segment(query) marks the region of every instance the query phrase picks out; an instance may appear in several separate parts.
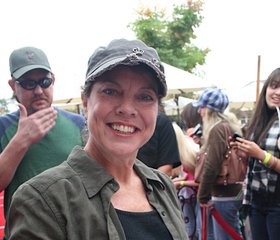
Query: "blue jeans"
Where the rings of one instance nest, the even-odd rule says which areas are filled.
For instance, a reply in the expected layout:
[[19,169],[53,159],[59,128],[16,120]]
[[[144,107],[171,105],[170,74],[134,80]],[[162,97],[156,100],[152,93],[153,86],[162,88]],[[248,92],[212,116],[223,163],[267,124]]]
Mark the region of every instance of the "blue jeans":
[[280,238],[280,206],[271,207],[267,206],[262,206],[254,205],[253,203],[249,217],[250,225],[253,239],[256,240],[279,240]]
[[[207,226],[207,235],[206,239],[209,240],[215,240],[213,230],[213,218],[211,214],[210,213],[209,209],[206,209]],[[201,208],[199,203],[197,203],[197,220],[196,218],[197,226],[197,239],[200,240],[202,239],[202,215]]]
[[[226,222],[241,236],[241,233],[239,221],[239,209],[241,208],[242,202],[241,200],[230,200],[220,201],[212,200],[214,204],[214,206],[217,211]],[[214,232],[215,240],[232,240],[231,236],[226,232],[223,229],[219,223],[214,219],[213,220],[213,228]]]

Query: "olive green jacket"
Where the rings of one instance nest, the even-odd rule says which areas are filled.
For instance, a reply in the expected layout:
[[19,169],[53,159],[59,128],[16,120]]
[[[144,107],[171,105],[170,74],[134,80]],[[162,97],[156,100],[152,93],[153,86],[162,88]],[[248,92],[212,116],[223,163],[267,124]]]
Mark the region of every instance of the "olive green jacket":
[[[74,148],[67,161],[58,166],[48,170],[37,176],[25,183],[18,189],[13,197],[7,220],[7,227],[9,239],[34,240],[38,239],[51,240],[91,240],[95,239],[99,240],[108,239],[112,240],[125,239],[124,232],[115,210],[110,201],[111,197],[119,188],[118,184],[111,175],[106,172],[103,167],[94,160],[90,158],[81,147]],[[181,211],[178,203],[178,199],[173,184],[167,176],[156,170],[152,170],[136,159],[134,167],[135,170],[142,180],[146,191],[148,200],[161,217],[174,239],[188,239],[185,230]]]

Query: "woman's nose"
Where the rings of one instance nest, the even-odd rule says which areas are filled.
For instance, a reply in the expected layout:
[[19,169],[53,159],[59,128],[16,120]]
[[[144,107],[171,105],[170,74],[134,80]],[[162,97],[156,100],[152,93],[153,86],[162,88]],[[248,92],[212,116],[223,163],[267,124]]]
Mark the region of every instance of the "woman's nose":
[[280,95],[280,87],[278,87],[275,89],[275,93],[279,95]]
[[123,100],[125,101],[121,101],[117,107],[116,111],[117,113],[118,114],[130,116],[136,116],[137,112],[135,105],[133,102],[134,101],[128,100]]

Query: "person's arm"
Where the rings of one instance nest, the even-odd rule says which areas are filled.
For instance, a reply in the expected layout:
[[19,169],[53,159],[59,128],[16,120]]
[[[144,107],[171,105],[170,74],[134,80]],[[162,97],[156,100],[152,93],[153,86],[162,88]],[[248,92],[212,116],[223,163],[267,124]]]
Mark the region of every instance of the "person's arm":
[[207,149],[207,153],[205,162],[203,168],[203,172],[202,179],[199,185],[198,192],[198,199],[201,204],[207,204],[211,197],[211,193],[212,189],[215,184],[217,176],[219,175],[223,160],[224,160],[224,156],[227,149],[227,136],[221,124],[218,124],[212,128],[209,134],[209,138],[211,141]]
[[251,141],[241,138],[238,137],[236,142],[235,142],[239,149],[249,156],[253,157],[259,160],[265,165],[273,169],[279,173],[280,173],[280,159],[267,152],[261,148],[260,147],[259,145],[252,141]]
[[61,226],[58,221],[62,219],[55,215],[56,211],[52,210],[49,204],[43,199],[42,195],[38,193],[39,192],[30,185],[24,184],[19,190],[15,192],[10,208],[7,215],[7,225],[6,230],[8,239],[13,240],[24,239],[22,240],[33,239],[56,240],[65,239],[64,233]]
[[193,180],[189,180],[185,179],[185,177],[182,178],[176,178],[172,179],[173,182],[175,187],[177,190],[183,187],[197,187],[200,185]]
[[173,166],[170,164],[166,164],[168,165],[163,165],[158,168],[158,170],[168,175],[168,176],[172,176],[172,172]]
[[0,191],[3,191],[8,185],[11,181],[15,173],[17,168],[21,161],[23,157],[31,145],[37,142],[45,136],[48,131],[54,127],[57,114],[57,111],[51,107],[37,112],[29,116],[27,114],[25,107],[21,104],[19,104],[20,114],[19,122],[17,132],[8,144],[4,149],[0,155]]

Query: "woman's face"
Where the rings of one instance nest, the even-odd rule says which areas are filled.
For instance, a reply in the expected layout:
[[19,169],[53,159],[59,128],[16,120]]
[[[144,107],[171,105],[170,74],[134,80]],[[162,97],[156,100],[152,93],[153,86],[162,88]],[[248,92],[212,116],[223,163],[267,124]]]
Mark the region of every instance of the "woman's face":
[[280,85],[279,83],[275,81],[268,85],[266,92],[266,100],[268,107],[273,109],[274,108],[277,106],[280,107]]
[[89,132],[89,139],[85,149],[95,155],[99,154],[109,156],[113,154],[113,156],[122,156],[132,154],[136,154],[138,149],[150,138],[154,130],[156,122],[156,118],[158,111],[158,96],[156,92],[157,86],[156,81],[152,75],[139,66],[137,67],[119,66],[105,73],[97,79],[92,88],[90,95],[88,99],[83,99],[83,104],[88,124]]

